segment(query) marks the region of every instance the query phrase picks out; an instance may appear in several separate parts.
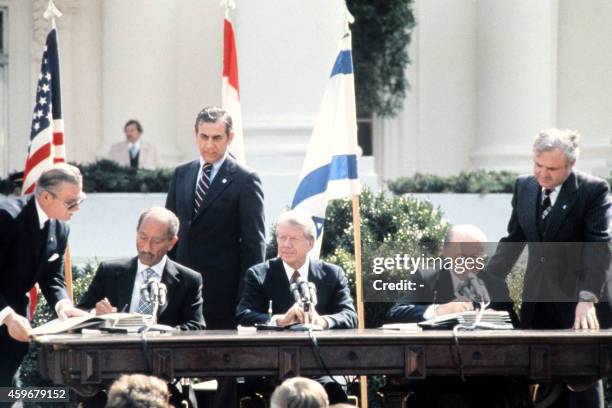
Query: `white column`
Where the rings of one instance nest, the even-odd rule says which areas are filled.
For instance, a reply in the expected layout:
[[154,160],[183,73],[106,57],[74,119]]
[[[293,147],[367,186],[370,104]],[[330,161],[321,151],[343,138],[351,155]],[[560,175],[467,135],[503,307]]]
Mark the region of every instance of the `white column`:
[[156,144],[161,156],[162,163],[176,162],[180,154],[175,145],[176,115],[176,69],[175,64],[176,46],[176,10],[177,4],[173,1],[159,0],[104,0],[103,5],[103,56],[103,112],[104,140],[98,151],[99,156],[106,156],[110,145],[115,142],[124,140],[123,126],[129,118],[139,119],[144,129],[143,138]]
[[557,0],[518,0],[507,2],[492,0],[480,0],[477,4],[477,54],[478,91],[476,125],[477,144],[471,156],[475,167],[480,168],[513,170],[523,172],[531,168],[531,143],[539,130],[554,126],[556,122],[557,101],[557,19],[558,5]]
[[412,62],[407,68],[407,77],[410,87],[407,91],[403,109],[392,119],[376,119],[375,144],[376,168],[383,179],[390,180],[415,173],[454,174],[469,166],[468,156],[474,144],[476,85],[475,53],[476,36],[475,27],[476,3],[472,1],[442,0],[417,0],[413,9],[417,23],[408,52]]
[[259,0],[238,2],[237,8],[232,14],[237,37],[241,98],[247,164],[257,170],[261,176],[266,200],[266,211],[269,221],[273,221],[291,201],[295,190],[318,109],[335,60],[343,28],[343,0]]
[[603,176],[608,176],[612,167],[612,150],[610,144],[612,140],[612,80],[611,76],[612,58],[612,3],[607,0],[593,0],[578,2],[570,0],[559,0],[559,86],[558,127],[578,130],[582,134],[581,147],[581,156],[577,163],[577,167]]

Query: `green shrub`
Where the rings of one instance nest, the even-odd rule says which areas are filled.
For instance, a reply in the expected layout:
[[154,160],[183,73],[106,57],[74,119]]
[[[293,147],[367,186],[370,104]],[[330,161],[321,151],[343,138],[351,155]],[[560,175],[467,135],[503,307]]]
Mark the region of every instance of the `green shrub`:
[[517,176],[516,173],[505,171],[497,171],[475,170],[476,171],[462,172],[456,175],[446,177],[434,175],[424,175],[418,173],[411,177],[402,177],[387,183],[389,190],[397,195],[401,195],[409,193],[477,193],[481,194],[492,193],[511,193]]

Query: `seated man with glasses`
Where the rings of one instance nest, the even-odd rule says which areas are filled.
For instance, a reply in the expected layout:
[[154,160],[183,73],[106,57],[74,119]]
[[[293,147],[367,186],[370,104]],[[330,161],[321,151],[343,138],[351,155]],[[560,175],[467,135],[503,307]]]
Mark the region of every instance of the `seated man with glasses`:
[[0,386],[5,387],[12,386],[13,378],[28,348],[30,325],[26,317],[28,302],[28,292],[37,282],[50,307],[62,318],[81,315],[85,313],[74,306],[68,297],[64,277],[64,257],[69,231],[66,223],[78,209],[85,196],[82,190],[82,177],[78,168],[65,164],[58,164],[42,173],[38,179],[35,194],[17,198],[13,197],[0,199],[0,280],[0,349],[3,353],[3,361],[0,365]]

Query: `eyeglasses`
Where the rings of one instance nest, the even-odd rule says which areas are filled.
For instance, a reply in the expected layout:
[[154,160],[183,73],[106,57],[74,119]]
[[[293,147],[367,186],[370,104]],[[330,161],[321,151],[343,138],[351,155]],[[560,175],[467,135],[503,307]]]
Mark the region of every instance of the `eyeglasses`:
[[72,201],[66,202],[59,200],[59,197],[54,193],[52,191],[46,190],[49,194],[60,201],[65,207],[68,211],[72,210],[83,203],[86,199],[87,197],[85,193],[80,193],[79,199],[76,201]]

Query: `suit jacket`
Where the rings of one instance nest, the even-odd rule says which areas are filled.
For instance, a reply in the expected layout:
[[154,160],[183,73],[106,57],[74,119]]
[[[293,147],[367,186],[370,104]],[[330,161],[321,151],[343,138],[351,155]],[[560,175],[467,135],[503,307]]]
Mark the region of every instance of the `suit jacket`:
[[[423,315],[430,305],[448,303],[456,298],[452,279],[451,275],[452,271],[444,269],[442,270],[417,270],[414,276],[414,281],[418,289],[417,293],[411,295],[405,296],[387,312],[386,319],[389,322],[408,323],[424,321]],[[489,309],[502,311],[503,310],[508,311],[514,325],[518,326],[518,318],[511,302],[499,302],[490,304]],[[423,287],[419,286],[423,283]]]
[[228,156],[215,176],[198,212],[194,216],[194,196],[200,162],[196,160],[179,166],[174,171],[166,201],[166,207],[175,213],[180,220],[179,241],[170,256],[177,261],[201,273],[204,281],[204,313],[209,329],[229,329],[235,327],[235,311],[245,273],[248,268],[263,261],[265,254],[265,232],[263,202],[263,194],[260,180],[256,173],[247,169]]
[[[612,217],[612,204],[609,187],[606,181],[574,170],[562,185],[556,201],[549,214],[545,232],[539,226],[541,188],[533,176],[525,176],[518,178],[515,184],[512,201],[512,212],[508,227],[508,235],[502,239],[483,276],[490,281],[505,278],[518,258],[524,247],[528,246],[528,258],[523,290],[523,306],[521,312],[521,326],[532,328],[537,307],[546,314],[542,320],[554,321],[553,327],[566,328],[573,326],[575,305],[581,290],[592,292],[604,301],[598,307],[598,316],[605,321],[609,320],[610,280],[610,221]],[[536,302],[542,302],[539,307]]]
[[[156,146],[153,143],[140,139],[140,147],[138,163],[138,168],[145,169],[154,169],[160,167],[160,162]],[[129,145],[129,141],[122,141],[112,145],[109,152],[109,159],[114,161],[123,166],[130,167]]]
[[48,303],[53,310],[57,301],[68,297],[64,277],[64,257],[69,231],[68,226],[63,222],[56,220],[49,220],[48,226],[41,231],[34,196],[16,198],[6,197],[0,199],[0,310],[8,306],[21,315],[26,316],[28,299],[26,295],[37,281]]
[[[265,323],[269,321],[268,309],[270,300],[272,300],[273,314],[284,314],[293,306],[295,302],[289,288],[290,285],[281,258],[275,258],[248,269],[245,280],[245,286],[236,313],[236,317],[240,325],[253,325],[257,323]],[[319,315],[328,317],[330,321],[329,328],[347,329],[357,327],[357,317],[348,286],[348,281],[340,267],[320,261],[311,260],[308,275],[308,281],[314,283],[317,291],[318,302],[315,308]]]
[[[158,317],[158,323],[172,326],[178,326],[183,330],[198,330],[206,328],[202,313],[202,280],[199,274],[168,259],[160,281],[165,284],[168,290],[166,305],[160,307]],[[137,257],[133,258],[101,263],[87,291],[80,300],[78,307],[86,309],[95,308],[96,303],[106,297],[112,305],[121,310],[127,305],[126,310],[129,310],[137,271]]]

